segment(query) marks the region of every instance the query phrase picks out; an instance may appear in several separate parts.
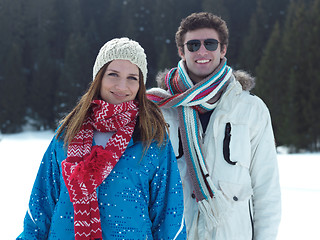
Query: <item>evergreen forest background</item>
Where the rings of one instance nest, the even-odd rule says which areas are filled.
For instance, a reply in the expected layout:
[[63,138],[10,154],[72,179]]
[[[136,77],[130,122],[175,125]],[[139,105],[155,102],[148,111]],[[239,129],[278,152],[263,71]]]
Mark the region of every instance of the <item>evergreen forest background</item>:
[[78,99],[86,90],[92,79],[92,68],[99,49],[107,41],[115,37],[127,36],[138,41],[145,49],[148,59],[148,88],[156,86],[155,77],[158,71],[176,66],[179,59],[174,38],[181,19],[193,12],[210,11],[226,20],[230,33],[230,42],[227,53],[228,63],[233,69],[244,69],[256,77],[256,86],[253,92],[264,100],[270,110],[272,118],[277,144],[289,146],[292,151],[320,151],[320,57],[320,0],[157,0],[10,0],[0,0],[0,132],[5,133],[21,132],[26,124],[31,124],[37,129],[55,129],[60,119],[75,106]]

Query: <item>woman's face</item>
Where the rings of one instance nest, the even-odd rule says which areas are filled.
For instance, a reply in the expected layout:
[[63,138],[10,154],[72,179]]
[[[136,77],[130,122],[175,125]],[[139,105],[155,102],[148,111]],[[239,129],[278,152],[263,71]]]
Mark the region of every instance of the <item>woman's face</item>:
[[118,104],[129,101],[135,99],[139,89],[139,68],[134,64],[127,60],[113,60],[108,66],[103,76],[101,84],[100,95],[103,100],[111,104]]

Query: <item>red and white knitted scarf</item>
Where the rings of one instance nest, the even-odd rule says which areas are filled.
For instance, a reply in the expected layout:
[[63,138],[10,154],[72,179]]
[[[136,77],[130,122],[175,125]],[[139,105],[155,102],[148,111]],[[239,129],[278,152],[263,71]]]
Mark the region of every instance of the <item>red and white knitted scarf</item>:
[[[110,104],[102,100],[94,100],[91,105],[92,113],[84,122],[80,130],[68,147],[67,157],[62,163],[62,174],[70,196],[70,199],[74,207],[74,227],[76,240],[102,240],[102,233],[100,215],[97,197],[96,189],[110,173],[124,152],[132,136],[136,123],[136,119],[138,115],[138,105],[134,100],[117,105]],[[105,149],[101,146],[92,146],[94,129],[103,132],[116,131],[107,143]]]

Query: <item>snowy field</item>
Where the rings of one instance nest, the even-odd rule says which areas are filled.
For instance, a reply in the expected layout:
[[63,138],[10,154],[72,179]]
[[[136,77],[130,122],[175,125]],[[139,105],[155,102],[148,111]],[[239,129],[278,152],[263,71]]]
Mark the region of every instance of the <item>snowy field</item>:
[[[9,240],[13,240],[22,230],[23,219],[25,214],[30,193],[41,159],[54,133],[46,130],[46,132],[27,132],[19,134],[5,135],[0,136],[0,189],[1,193],[0,204],[1,221],[0,226],[0,239]],[[320,240],[320,153],[318,154],[279,154],[278,157],[280,173],[280,179],[282,191],[282,220],[279,231],[278,240],[299,240],[303,239],[314,240]]]

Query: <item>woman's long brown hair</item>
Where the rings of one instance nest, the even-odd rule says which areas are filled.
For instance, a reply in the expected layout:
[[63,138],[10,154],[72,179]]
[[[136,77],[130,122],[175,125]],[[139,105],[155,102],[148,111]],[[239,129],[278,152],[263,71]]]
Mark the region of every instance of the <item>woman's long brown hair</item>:
[[[157,141],[159,146],[167,139],[167,134],[168,128],[161,111],[158,106],[146,97],[146,88],[143,79],[142,73],[139,68],[139,89],[136,98],[139,104],[139,123],[138,128],[140,132],[141,140],[144,145],[144,151],[149,148],[150,144],[154,141]],[[78,103],[70,113],[61,121],[60,126],[57,131],[57,138],[63,137],[65,145],[68,146],[76,135],[80,130],[82,125],[86,118],[90,113],[91,102],[96,99],[100,99],[100,92],[102,79],[109,64],[108,62],[103,68],[101,68],[97,75],[85,94],[83,95]]]

